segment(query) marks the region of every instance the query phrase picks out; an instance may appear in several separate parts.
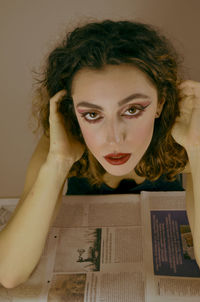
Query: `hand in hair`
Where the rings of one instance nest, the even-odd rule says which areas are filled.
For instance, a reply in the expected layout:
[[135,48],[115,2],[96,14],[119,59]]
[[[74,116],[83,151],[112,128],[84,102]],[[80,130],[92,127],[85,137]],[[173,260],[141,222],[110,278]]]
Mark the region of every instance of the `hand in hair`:
[[85,146],[75,139],[67,128],[62,115],[58,110],[58,105],[61,100],[66,93],[66,90],[61,90],[53,96],[50,100],[50,113],[49,117],[50,129],[50,146],[47,160],[52,160],[61,161],[72,164],[80,159],[83,154]]
[[188,152],[196,150],[200,150],[200,82],[190,81],[192,80],[188,80],[181,83],[179,87],[181,91],[181,100],[179,104],[180,114],[176,119],[175,123],[172,129],[172,135],[176,142],[184,147]]

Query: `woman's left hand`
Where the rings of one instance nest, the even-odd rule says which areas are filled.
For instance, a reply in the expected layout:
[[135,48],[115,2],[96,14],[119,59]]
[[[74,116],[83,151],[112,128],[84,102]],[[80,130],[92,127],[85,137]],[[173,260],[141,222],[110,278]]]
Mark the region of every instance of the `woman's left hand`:
[[176,118],[175,123],[173,126],[171,133],[176,142],[184,147],[188,151],[196,150],[200,150],[200,82],[190,81],[192,80],[188,80],[183,82],[179,86],[181,90],[181,100],[179,104],[180,116]]

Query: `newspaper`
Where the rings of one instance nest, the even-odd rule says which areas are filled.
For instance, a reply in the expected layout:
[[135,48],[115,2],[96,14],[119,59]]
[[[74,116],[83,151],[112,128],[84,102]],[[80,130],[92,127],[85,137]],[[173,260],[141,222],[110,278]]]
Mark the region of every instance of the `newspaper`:
[[[36,268],[27,282],[12,289],[7,289],[0,285],[0,302],[9,301],[13,302],[18,301],[79,302],[113,302],[174,301],[200,301],[200,277],[197,264],[193,261],[193,267],[184,271],[179,268],[183,265],[181,261],[182,241],[178,242],[175,236],[176,248],[172,249],[169,258],[166,250],[169,245],[163,243],[164,239],[162,232],[163,224],[162,219],[168,221],[170,216],[177,220],[181,217],[180,223],[183,236],[190,245],[185,247],[185,258],[189,257],[193,258],[192,241],[185,210],[185,192],[141,192],[140,195],[133,194],[74,196],[63,196],[63,202],[60,210],[50,230],[42,256]],[[0,200],[0,228],[4,227],[15,208],[18,200]],[[177,224],[172,223],[175,232],[169,236],[177,234]],[[158,245],[166,247],[161,250]],[[162,252],[160,260],[158,251]],[[197,275],[193,275],[195,267]],[[169,263],[168,267],[165,262]]]
[[189,302],[194,301],[200,301],[200,271],[194,257],[194,253],[192,236],[185,208],[185,192],[141,192],[142,212],[142,219],[144,227],[144,238],[145,242],[144,257],[144,262],[146,277],[145,287],[146,289],[146,301],[150,302],[181,301]]

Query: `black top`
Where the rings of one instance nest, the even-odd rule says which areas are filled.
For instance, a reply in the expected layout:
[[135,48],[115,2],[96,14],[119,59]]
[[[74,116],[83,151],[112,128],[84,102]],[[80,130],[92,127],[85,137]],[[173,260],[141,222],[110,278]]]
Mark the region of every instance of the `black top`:
[[118,187],[114,189],[108,186],[104,182],[99,189],[96,185],[91,186],[87,179],[88,178],[80,178],[74,177],[68,178],[68,189],[65,195],[90,195],[113,194],[138,194],[142,191],[186,191],[182,186],[181,181],[178,180],[178,176],[175,181],[171,182],[164,180],[164,174],[157,180],[152,182],[148,180],[146,180],[140,184],[137,184],[134,180],[130,179],[124,179],[119,183]]

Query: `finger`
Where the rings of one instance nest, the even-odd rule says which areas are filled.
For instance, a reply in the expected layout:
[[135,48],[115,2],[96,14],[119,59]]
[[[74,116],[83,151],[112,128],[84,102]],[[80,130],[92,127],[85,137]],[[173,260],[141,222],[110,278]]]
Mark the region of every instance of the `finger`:
[[181,111],[184,111],[188,109],[188,110],[192,110],[194,108],[200,108],[200,92],[198,97],[198,95],[186,95],[183,97],[181,99],[179,103],[179,107]]
[[177,117],[175,120],[176,123],[184,124],[187,128],[190,124],[191,118],[191,117],[185,114],[186,115],[181,115],[181,117]]
[[191,94],[190,96],[188,95],[186,96],[180,99],[182,100],[179,101],[179,105],[180,109],[189,108],[187,109],[192,109],[192,108],[194,104],[194,98]]
[[191,118],[193,106],[193,102],[192,98],[190,99],[188,98],[183,100],[179,103],[179,107],[180,115],[176,117],[176,121],[179,122],[185,123],[187,126],[189,123]]
[[50,101],[50,116],[58,112],[58,104],[66,94],[66,90],[62,90],[58,92],[50,99],[49,103]]
[[180,91],[180,93],[182,96],[191,95],[200,97],[200,82],[197,82],[188,80],[188,81],[183,82],[179,85]]
[[61,90],[54,95],[50,100],[50,103],[53,104],[57,103],[63,98],[67,91],[63,89],[64,90]]
[[199,82],[190,80],[186,80],[182,82],[181,82],[179,86],[179,88],[182,88],[180,89],[187,87],[194,87],[199,84]]
[[180,91],[180,94],[181,98],[184,98],[188,96],[194,96],[194,88],[192,87],[184,86],[186,87],[182,87]]
[[181,99],[181,100],[178,105],[179,105],[180,117],[181,118],[187,118],[187,120],[190,119],[192,112],[193,107],[194,109],[194,98],[192,97],[186,97],[188,98]]

